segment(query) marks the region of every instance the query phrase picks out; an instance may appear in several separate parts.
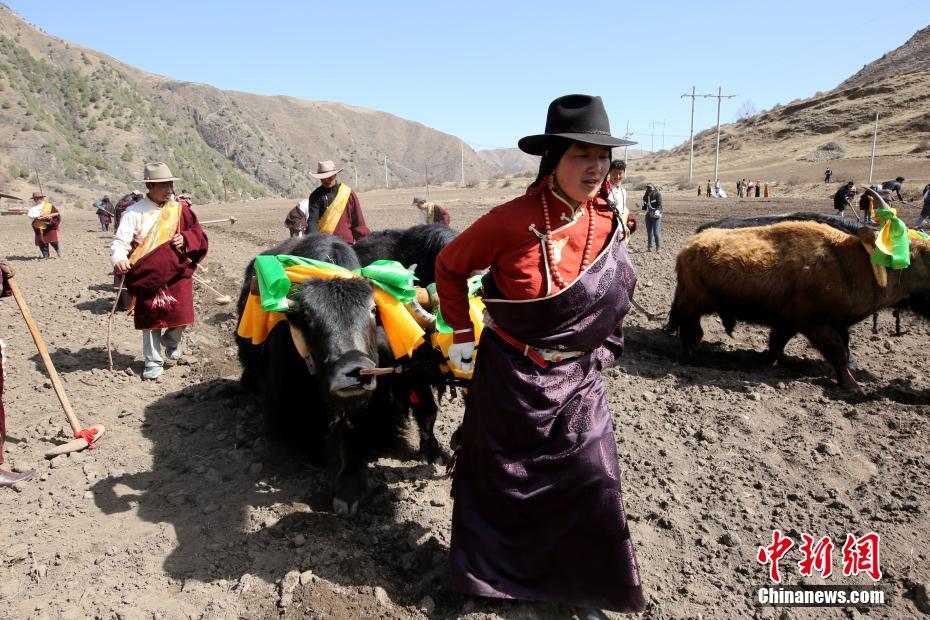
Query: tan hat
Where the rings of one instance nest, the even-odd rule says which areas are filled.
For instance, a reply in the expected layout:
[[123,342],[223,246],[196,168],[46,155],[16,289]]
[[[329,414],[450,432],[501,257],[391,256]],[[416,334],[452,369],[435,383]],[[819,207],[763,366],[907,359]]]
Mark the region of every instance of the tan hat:
[[144,170],[144,179],[140,182],[147,183],[157,183],[180,180],[180,178],[174,176],[168,167],[164,162],[145,163]]
[[327,160],[318,162],[317,171],[316,173],[310,173],[311,176],[320,180],[331,177],[342,171],[342,168],[336,169],[333,160]]
[[9,194],[5,193],[5,183],[0,179],[0,198],[7,198],[17,200],[23,200],[16,196]]
[[35,190],[32,194],[32,199],[34,200],[47,197],[46,195],[40,192],[36,191]]

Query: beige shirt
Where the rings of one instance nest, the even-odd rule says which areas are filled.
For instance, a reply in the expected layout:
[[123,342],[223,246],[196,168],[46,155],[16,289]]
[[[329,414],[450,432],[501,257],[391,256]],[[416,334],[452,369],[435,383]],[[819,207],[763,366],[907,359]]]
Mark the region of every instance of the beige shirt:
[[139,201],[127,207],[123,214],[111,245],[111,260],[114,265],[123,260],[127,260],[132,248],[132,244],[141,242],[159,219],[160,208],[146,196]]

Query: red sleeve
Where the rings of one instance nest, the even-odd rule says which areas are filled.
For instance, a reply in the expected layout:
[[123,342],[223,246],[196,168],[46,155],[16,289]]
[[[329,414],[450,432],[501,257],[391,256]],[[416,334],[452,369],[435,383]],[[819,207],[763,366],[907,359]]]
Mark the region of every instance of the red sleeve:
[[195,213],[190,209],[186,207],[182,207],[182,223],[180,233],[185,240],[183,253],[191,262],[191,274],[198,263],[201,262],[206,255],[208,250],[208,239],[203,230]]
[[467,299],[468,290],[467,281],[474,271],[486,269],[494,263],[503,248],[512,247],[513,241],[508,234],[512,227],[507,226],[508,220],[502,216],[502,211],[498,207],[480,218],[460,234],[441,251],[436,260],[436,286],[443,318],[454,331],[470,330],[453,336],[453,341],[458,343],[473,341],[474,337]]
[[349,207],[351,210],[351,229],[353,238],[356,242],[367,237],[372,233],[366,225],[357,196],[353,190],[350,195],[349,202]]

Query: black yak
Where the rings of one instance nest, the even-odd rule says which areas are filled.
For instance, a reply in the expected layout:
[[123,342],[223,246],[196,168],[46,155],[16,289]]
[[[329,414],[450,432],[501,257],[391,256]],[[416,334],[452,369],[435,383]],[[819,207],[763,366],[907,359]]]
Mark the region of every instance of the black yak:
[[[372,284],[363,278],[308,279],[300,284],[299,294],[287,314],[287,319],[274,326],[264,343],[257,345],[237,335],[243,387],[261,393],[268,421],[279,430],[307,445],[312,454],[320,454],[327,443],[339,460],[333,503],[338,513],[354,513],[366,487],[366,465],[371,454],[397,440],[410,406],[410,392],[405,384],[390,376],[377,379],[359,374],[360,370],[391,365],[394,361],[382,330],[378,325]],[[332,262],[349,269],[359,268],[359,262],[354,250],[338,237],[325,234],[313,234],[304,237],[289,239],[263,253],[267,255],[286,254]],[[433,432],[434,415],[428,419],[417,418],[421,439],[421,450],[434,461],[441,454]],[[250,293],[254,270],[251,262],[246,271],[238,305],[240,320]]]
[[718,313],[729,335],[739,320],[771,327],[767,357],[768,362],[777,361],[788,341],[799,332],[834,366],[840,386],[857,391],[858,387],[849,370],[848,345],[850,327],[880,309],[904,302],[920,315],[929,316],[927,298],[930,293],[930,241],[911,240],[910,267],[900,271],[873,270],[869,253],[874,241],[874,231],[865,227],[856,227],[857,235],[848,234],[837,227],[816,221],[782,221],[774,224],[744,228],[707,228],[688,239],[677,256],[676,269],[678,281],[666,331],[679,334],[683,355],[690,355],[703,336],[700,320],[704,314]]
[[435,281],[435,260],[439,253],[457,234],[455,230],[443,224],[421,224],[405,229],[393,229],[374,232],[368,237],[358,242],[354,247],[361,263],[366,265],[375,260],[384,259],[395,260],[407,267],[415,266],[414,272],[418,279],[417,284],[424,287]]

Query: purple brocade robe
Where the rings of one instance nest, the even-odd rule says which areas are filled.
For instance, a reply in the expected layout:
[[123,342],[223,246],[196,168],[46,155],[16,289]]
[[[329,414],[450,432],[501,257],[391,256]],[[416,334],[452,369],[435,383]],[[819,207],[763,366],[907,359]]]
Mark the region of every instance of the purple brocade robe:
[[453,589],[480,596],[545,601],[626,612],[642,611],[645,607],[637,561],[626,520],[614,431],[600,372],[622,351],[622,321],[628,310],[636,279],[625,247],[616,232],[592,265],[565,289],[550,297],[521,301],[494,299],[493,281],[486,286],[484,301],[493,321],[514,338],[536,348],[589,352],[542,368],[490,330],[483,331],[475,374],[468,394],[452,488],[453,504],[450,579]]

